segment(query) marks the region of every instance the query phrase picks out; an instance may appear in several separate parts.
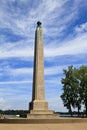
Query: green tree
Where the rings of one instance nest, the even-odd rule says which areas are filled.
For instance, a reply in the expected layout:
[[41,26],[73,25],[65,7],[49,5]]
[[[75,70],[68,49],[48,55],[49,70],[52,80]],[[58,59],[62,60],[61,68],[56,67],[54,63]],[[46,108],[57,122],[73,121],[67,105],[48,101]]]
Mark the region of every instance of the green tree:
[[81,66],[79,69],[79,73],[80,87],[80,96],[82,100],[83,105],[84,103],[86,114],[86,118],[87,116],[87,66]]
[[85,105],[86,118],[87,116],[87,66],[82,65],[79,69],[74,68],[73,66],[69,66],[68,69],[64,69],[63,71],[65,76],[61,81],[63,85],[63,92],[61,96],[62,99],[65,107],[69,110],[70,113],[72,113],[72,108],[78,108],[78,114],[79,116],[79,112],[83,103],[84,107]]
[[[78,101],[76,104],[77,97],[77,93],[78,89],[77,91],[78,83],[78,82],[75,76],[75,72],[74,74],[75,70],[75,68],[73,68],[73,66],[69,66],[68,69],[65,69],[63,70],[65,77],[64,79],[63,77],[61,81],[63,85],[62,91],[63,89],[63,92],[61,96],[62,99],[65,107],[69,110],[69,113],[71,113],[72,116],[72,108],[76,108],[74,107],[78,106]],[[80,105],[79,108],[80,110]]]
[[77,83],[76,88],[75,87],[76,90],[75,91],[76,95],[75,93],[76,98],[75,103],[75,108],[79,109],[78,110],[78,117],[79,115],[82,103],[81,92],[80,81],[79,77],[80,75],[79,70],[75,68],[74,71],[74,76],[76,77],[74,77]]

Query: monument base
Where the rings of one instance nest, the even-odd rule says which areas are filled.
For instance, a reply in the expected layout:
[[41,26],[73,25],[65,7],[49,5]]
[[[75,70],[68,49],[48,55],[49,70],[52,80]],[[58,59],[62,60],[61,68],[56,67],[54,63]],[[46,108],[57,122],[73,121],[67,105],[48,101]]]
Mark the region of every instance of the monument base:
[[53,114],[55,113],[53,111],[48,109],[48,103],[44,100],[35,100],[29,103],[29,109],[30,107],[29,112],[27,115],[27,118],[30,119],[58,119],[59,118],[57,114]]
[[30,110],[30,114],[43,114],[41,115],[45,114],[49,115],[47,114],[53,114],[53,111],[49,110]]
[[31,113],[27,114],[27,118],[30,119],[58,119],[60,117],[56,114],[29,114]]

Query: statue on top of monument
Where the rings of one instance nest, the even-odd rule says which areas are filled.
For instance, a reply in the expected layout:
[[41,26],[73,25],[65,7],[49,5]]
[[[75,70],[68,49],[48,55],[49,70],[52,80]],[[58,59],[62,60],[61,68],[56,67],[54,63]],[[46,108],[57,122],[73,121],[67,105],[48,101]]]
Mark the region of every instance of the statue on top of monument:
[[42,24],[39,20],[37,23],[37,27],[41,27],[41,23]]

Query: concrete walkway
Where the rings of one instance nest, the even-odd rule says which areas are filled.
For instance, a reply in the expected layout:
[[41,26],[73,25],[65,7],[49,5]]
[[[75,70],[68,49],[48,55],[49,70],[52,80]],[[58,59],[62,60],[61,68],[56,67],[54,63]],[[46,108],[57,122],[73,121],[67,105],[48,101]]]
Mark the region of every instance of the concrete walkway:
[[61,123],[59,124],[0,124],[0,130],[87,130],[87,123],[63,123],[65,124]]

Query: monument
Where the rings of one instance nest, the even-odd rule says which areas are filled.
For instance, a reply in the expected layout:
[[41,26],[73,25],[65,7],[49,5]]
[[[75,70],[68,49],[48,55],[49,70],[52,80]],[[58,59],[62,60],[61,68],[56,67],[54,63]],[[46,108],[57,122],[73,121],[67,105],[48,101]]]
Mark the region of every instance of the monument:
[[41,26],[41,22],[38,21],[37,24],[37,26],[35,34],[35,43],[34,58],[34,63],[33,78],[33,83],[32,96],[32,100],[29,104],[29,114],[27,116],[28,118],[32,119],[36,119],[38,118],[40,119],[47,118],[45,119],[50,118],[56,117],[58,116],[54,114],[53,111],[49,110],[48,107],[48,103],[45,99],[44,84],[44,54],[43,39],[43,31]]

